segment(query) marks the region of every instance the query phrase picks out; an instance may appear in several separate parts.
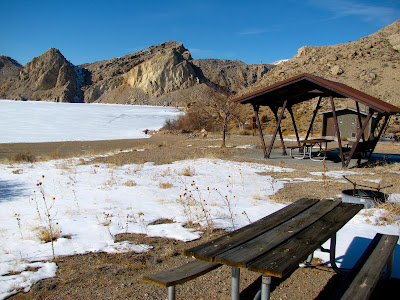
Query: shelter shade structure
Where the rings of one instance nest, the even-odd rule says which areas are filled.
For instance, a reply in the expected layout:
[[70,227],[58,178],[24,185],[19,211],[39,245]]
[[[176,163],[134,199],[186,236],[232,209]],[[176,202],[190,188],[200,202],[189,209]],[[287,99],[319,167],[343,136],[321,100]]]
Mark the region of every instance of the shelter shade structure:
[[[253,107],[258,128],[263,148],[265,159],[269,158],[276,138],[279,132],[283,153],[286,154],[286,150],[281,129],[281,123],[285,109],[289,112],[294,129],[298,146],[301,146],[300,140],[292,107],[296,104],[318,98],[305,139],[307,140],[310,134],[323,98],[329,98],[332,111],[334,130],[338,142],[339,154],[343,168],[349,165],[351,158],[357,154],[361,154],[369,160],[381,136],[384,132],[391,116],[400,113],[400,108],[395,106],[341,83],[329,80],[313,75],[307,73],[303,73],[254,92],[232,99],[233,102],[244,104],[251,104]],[[356,134],[355,140],[349,151],[345,152],[342,145],[340,128],[338,122],[337,111],[335,108],[335,103],[336,99],[344,99],[347,98],[355,101],[357,118],[360,125]],[[276,127],[267,150],[261,125],[258,114],[260,106],[266,106],[270,108],[274,115],[276,120]],[[367,113],[361,112],[360,108],[360,104],[367,108]],[[369,122],[373,118],[375,122]]]

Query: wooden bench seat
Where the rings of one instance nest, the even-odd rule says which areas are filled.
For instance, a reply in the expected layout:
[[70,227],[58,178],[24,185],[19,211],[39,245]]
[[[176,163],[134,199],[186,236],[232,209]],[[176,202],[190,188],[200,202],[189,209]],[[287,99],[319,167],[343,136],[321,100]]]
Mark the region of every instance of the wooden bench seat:
[[385,268],[387,266],[386,276],[390,277],[393,264],[393,254],[399,238],[398,236],[390,235],[377,234],[363,254],[349,273],[344,278],[332,298],[333,299],[346,299],[350,300],[365,299],[369,299]]
[[[363,156],[368,155],[373,152],[374,147],[372,146],[374,145],[373,142],[369,141],[364,141],[358,143],[354,151],[353,156],[358,156],[362,157]],[[346,159],[350,156],[352,148],[349,148],[349,150],[344,152],[344,155]]]
[[340,149],[338,148],[330,148],[328,149],[322,149],[317,151],[321,153],[323,154],[326,153],[333,151],[337,151]]
[[175,300],[175,285],[182,284],[186,282],[196,278],[209,272],[221,266],[221,264],[202,261],[198,260],[195,260],[176,268],[164,271],[154,274],[144,276],[142,280],[160,285],[160,286],[168,288],[168,300]]

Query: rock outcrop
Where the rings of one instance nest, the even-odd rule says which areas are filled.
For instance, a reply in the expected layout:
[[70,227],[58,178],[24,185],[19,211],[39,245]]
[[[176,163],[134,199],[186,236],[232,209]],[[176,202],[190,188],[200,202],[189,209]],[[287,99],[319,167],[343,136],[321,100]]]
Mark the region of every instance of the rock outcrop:
[[206,59],[196,59],[192,62],[200,68],[205,76],[212,82],[233,92],[237,92],[254,84],[256,81],[261,79],[271,69],[276,66],[269,64],[255,64],[249,65],[237,60],[228,60]]
[[190,52],[181,44],[176,42],[170,41],[156,46],[152,46],[139,52],[110,60],[84,65],[92,75],[92,84],[85,89],[85,102],[97,102],[137,104],[176,105],[182,105],[180,99],[172,99],[166,102],[164,100],[160,102],[158,98],[169,94],[175,91],[187,89],[206,81],[200,69],[190,62],[191,58]]
[[[243,95],[305,72],[331,80],[343,83],[396,106],[400,107],[400,54],[399,50],[400,44],[400,20],[399,20],[375,33],[353,42],[328,46],[302,46],[294,57],[281,63],[271,70],[260,80],[246,89],[240,90],[239,95]],[[293,109],[297,115],[296,119],[300,130],[307,130],[311,111],[315,108],[317,100],[296,105]],[[282,122],[282,128],[290,132],[294,130],[288,115]],[[338,101],[336,108],[354,107],[354,101]],[[323,101],[321,110],[332,110],[329,101]],[[265,110],[265,119],[275,119],[269,110]],[[319,119],[313,130],[319,134]],[[270,126],[269,130],[273,130],[275,122],[269,122]],[[396,118],[392,118],[391,126],[397,122]]]
[[13,78],[18,78],[19,73],[23,66],[13,59],[9,57],[5,56],[0,56],[0,87],[4,84],[10,79]]
[[259,81],[246,90],[241,90],[241,94],[247,93],[302,73],[310,73],[324,78],[343,83],[394,105],[400,106],[400,89],[398,88],[400,84],[400,20],[369,36],[365,37],[353,42],[329,46],[307,46],[301,47],[293,58],[283,62],[269,72]]
[[183,106],[206,98],[210,89],[217,87],[222,87],[232,92],[236,92],[252,84],[266,74],[270,67],[266,65],[247,65],[242,62],[223,60],[193,60],[189,51],[180,43],[169,41],[125,56],[78,66],[74,66],[63,57],[59,50],[53,48],[39,57],[35,58],[24,67],[20,66],[18,70],[11,74],[6,75],[0,85],[0,91],[4,98],[76,102],[93,102],[131,104],[164,105],[174,105]]
[[2,92],[7,98],[18,99],[47,100],[61,102],[82,102],[83,98],[79,90],[79,82],[82,81],[83,71],[76,67],[66,60],[59,50],[52,48],[40,56],[35,58],[20,70],[18,78],[10,78],[2,87]]

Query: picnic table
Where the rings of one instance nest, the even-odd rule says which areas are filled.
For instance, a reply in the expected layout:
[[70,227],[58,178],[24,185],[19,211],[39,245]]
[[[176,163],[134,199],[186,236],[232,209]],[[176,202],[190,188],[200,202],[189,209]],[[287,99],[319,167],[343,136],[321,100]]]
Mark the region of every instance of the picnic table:
[[[315,146],[319,147],[318,155],[325,154],[328,150],[328,143],[333,141],[332,139],[320,138],[316,138],[314,139],[310,139],[304,140],[300,140],[301,146],[297,146],[287,147],[289,148],[291,157],[298,159],[303,159],[308,158],[312,160],[316,160],[314,159],[313,158],[313,153],[312,151]],[[297,156],[295,156],[291,153],[294,149],[300,149],[301,155]],[[325,158],[325,155],[322,157]],[[317,159],[320,160],[322,159]]]
[[330,252],[331,264],[336,270],[335,258],[336,233],[341,228],[362,209],[363,205],[325,199],[321,200],[304,198],[297,201],[272,214],[244,227],[213,240],[184,251],[184,255],[208,262],[214,262],[232,267],[232,299],[239,299],[239,292],[240,268],[246,268],[251,271],[262,273],[261,299],[269,299],[271,276],[282,278],[294,269],[317,249],[329,239],[331,239]]

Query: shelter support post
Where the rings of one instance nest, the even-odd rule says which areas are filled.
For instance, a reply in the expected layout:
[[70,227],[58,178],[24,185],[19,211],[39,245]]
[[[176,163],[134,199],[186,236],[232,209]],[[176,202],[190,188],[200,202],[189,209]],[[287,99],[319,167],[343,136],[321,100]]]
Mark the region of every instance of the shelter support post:
[[278,115],[278,107],[270,107],[274,115],[277,122],[277,124],[272,138],[271,143],[269,147],[267,156],[269,159],[270,154],[272,150],[273,145],[275,141],[277,133],[279,132],[282,147],[283,151],[282,153],[283,155],[287,155],[285,147],[282,133],[280,125],[283,117],[284,111],[286,109],[287,101],[286,99],[283,104],[281,112],[279,118]]
[[339,151],[340,159],[341,157],[342,167],[346,166],[345,165],[344,157],[343,153],[343,149],[341,141],[341,137],[339,128],[338,123],[335,107],[334,100],[332,96],[330,96],[330,99],[333,116],[334,120],[334,125],[336,130],[336,134],[338,141]]
[[306,135],[305,140],[307,140],[311,132],[313,124],[319,108],[320,108],[320,104],[322,100],[322,98],[320,95],[315,109],[314,112],[311,122],[309,126],[309,128]]
[[[359,103],[356,101],[355,100],[357,110],[358,120],[358,124],[359,124],[358,128],[361,128],[363,125],[361,114],[359,106]],[[365,135],[363,131],[362,134],[362,140],[365,141]]]
[[287,108],[291,117],[295,133],[298,146],[301,146],[297,128],[294,116],[293,111],[291,106],[290,106]]
[[264,138],[261,125],[259,118],[259,105],[255,105],[254,103],[253,108],[257,125],[259,130],[259,134],[261,139],[262,147],[264,155],[264,158],[268,158],[269,156],[267,157],[265,141]]
[[362,127],[358,129],[358,130],[355,142],[352,146],[350,153],[346,161],[344,166],[347,167],[349,164],[353,155],[354,155],[355,151],[363,133],[365,130],[374,112],[374,110],[370,108],[367,116]]

